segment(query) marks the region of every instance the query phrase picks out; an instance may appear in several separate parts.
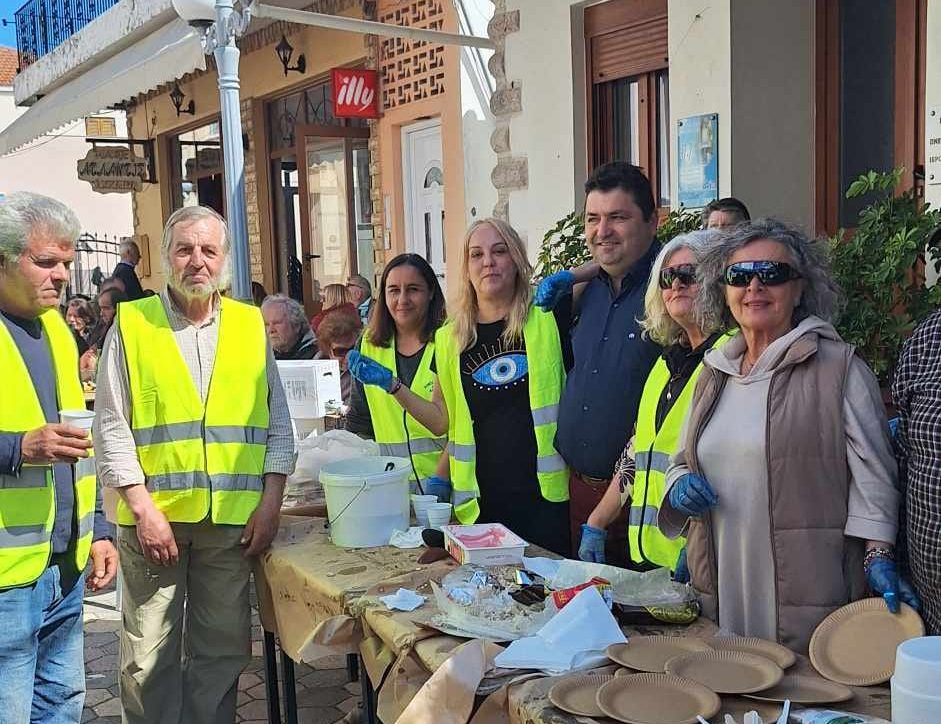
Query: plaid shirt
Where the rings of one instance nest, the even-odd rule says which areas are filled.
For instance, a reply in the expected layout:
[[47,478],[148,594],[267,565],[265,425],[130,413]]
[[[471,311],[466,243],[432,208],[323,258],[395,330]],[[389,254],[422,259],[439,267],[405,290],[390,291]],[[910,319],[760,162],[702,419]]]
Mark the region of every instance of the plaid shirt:
[[941,634],[941,309],[921,324],[904,346],[891,390],[899,412],[898,447],[906,488],[906,505],[908,549],[913,582],[923,604],[922,614],[930,636]]

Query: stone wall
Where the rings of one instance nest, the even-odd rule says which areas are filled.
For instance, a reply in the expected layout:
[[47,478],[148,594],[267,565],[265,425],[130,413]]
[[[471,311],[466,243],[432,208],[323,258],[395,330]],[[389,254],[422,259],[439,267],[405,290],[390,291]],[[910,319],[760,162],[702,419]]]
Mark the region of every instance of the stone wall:
[[528,164],[525,156],[514,156],[511,149],[510,118],[522,112],[522,88],[520,83],[508,79],[505,70],[505,41],[508,34],[518,32],[520,27],[519,10],[507,11],[506,0],[492,0],[495,8],[493,17],[488,27],[488,36],[495,42],[496,50],[489,62],[489,69],[496,82],[496,88],[491,99],[491,111],[495,118],[495,127],[490,140],[492,148],[497,155],[497,164],[492,171],[491,179],[498,193],[498,200],[493,210],[494,217],[509,221],[509,195],[512,190],[528,189]]

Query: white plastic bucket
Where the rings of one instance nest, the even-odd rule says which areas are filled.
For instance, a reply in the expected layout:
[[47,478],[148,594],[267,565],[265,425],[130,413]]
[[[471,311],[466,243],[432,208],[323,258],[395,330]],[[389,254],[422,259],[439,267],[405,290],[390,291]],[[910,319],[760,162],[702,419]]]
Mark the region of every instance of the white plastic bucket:
[[325,494],[332,543],[341,547],[376,547],[388,544],[394,530],[408,531],[410,502],[408,480],[411,469],[409,460],[393,457],[363,457],[328,463],[320,469],[320,480]]

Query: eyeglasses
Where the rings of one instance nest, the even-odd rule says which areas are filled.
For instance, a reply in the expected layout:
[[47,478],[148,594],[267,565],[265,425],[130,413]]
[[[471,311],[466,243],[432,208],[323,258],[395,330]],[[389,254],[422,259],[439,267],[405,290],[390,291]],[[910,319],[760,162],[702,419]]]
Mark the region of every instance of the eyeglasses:
[[675,281],[679,281],[682,286],[690,286],[697,283],[696,276],[696,266],[692,264],[681,264],[674,266],[666,267],[661,269],[659,279],[659,287],[663,290],[670,289],[673,285]]
[[767,286],[775,286],[782,285],[792,280],[800,278],[800,274],[785,262],[771,261],[746,261],[732,264],[726,267],[723,280],[726,285],[736,287],[747,287],[753,278],[757,276],[761,284]]
[[354,348],[351,346],[335,346],[331,348],[331,353],[334,358],[344,358]]

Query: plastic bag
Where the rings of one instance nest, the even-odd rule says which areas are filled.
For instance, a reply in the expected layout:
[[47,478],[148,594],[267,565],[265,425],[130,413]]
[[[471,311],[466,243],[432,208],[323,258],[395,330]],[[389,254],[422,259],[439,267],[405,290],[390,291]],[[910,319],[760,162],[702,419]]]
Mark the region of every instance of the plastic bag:
[[596,576],[610,581],[612,587],[613,599],[616,603],[634,606],[667,606],[682,605],[692,597],[692,591],[688,586],[672,582],[668,568],[661,568],[646,572],[638,572],[607,565],[567,559],[560,561],[557,572],[547,580],[547,584],[554,589],[568,588],[579,585]]
[[347,459],[379,455],[379,445],[372,440],[365,440],[346,430],[332,430],[320,435],[313,434],[296,443],[297,457],[294,472],[287,477],[283,507],[292,507],[311,504],[323,501],[324,495],[319,479],[320,470],[322,466],[328,463]]

